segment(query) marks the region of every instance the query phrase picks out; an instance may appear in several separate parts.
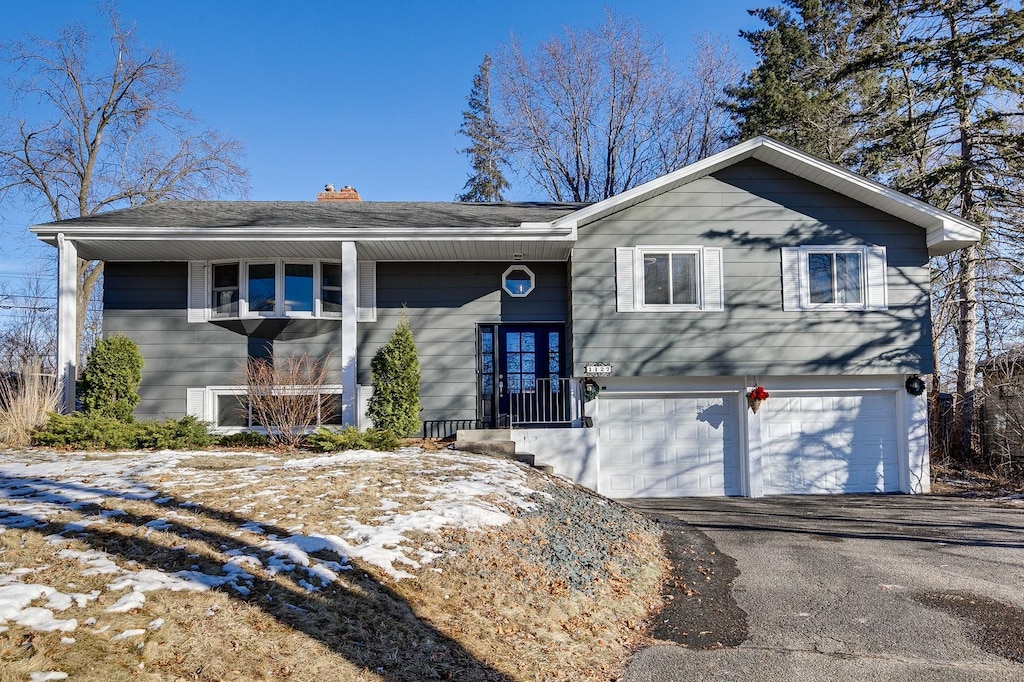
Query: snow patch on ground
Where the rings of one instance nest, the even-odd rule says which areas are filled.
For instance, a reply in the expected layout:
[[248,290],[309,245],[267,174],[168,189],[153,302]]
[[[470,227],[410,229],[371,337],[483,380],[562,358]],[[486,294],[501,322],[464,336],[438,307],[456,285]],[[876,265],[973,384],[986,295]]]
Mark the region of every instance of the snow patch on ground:
[[[119,500],[147,500],[166,507],[160,517],[140,523],[146,534],[185,532],[200,503],[173,497],[147,481],[165,479],[188,485],[190,498],[204,491],[238,490],[240,520],[231,537],[261,536],[254,546],[225,551],[229,559],[217,566],[170,573],[145,567],[97,549],[63,548],[57,554],[60,560],[78,565],[82,576],[109,575],[108,592],[127,591],[105,610],[119,614],[144,608],[148,591],[161,590],[200,592],[223,588],[244,596],[249,594],[256,580],[287,573],[299,588],[313,593],[341,580],[354,558],[378,566],[395,580],[410,578],[425,565],[442,556],[433,544],[412,541],[448,528],[480,529],[505,524],[513,518],[498,505],[528,512],[536,507],[533,497],[540,494],[528,486],[522,466],[495,459],[481,472],[481,460],[456,453],[422,451],[408,448],[392,453],[353,451],[286,461],[281,467],[258,466],[232,471],[232,486],[212,486],[207,472],[181,467],[181,462],[195,456],[235,456],[241,454],[271,460],[265,453],[146,452],[90,454],[36,451],[0,451],[0,532],[57,525],[45,539],[52,544],[88,538],[88,532],[102,525],[132,523],[129,513],[115,507]],[[380,497],[377,517],[357,521],[354,508],[338,506],[334,525],[341,534],[304,533],[301,509],[309,505],[286,499],[292,481],[346,477],[367,485],[366,472],[376,464],[399,459],[412,478],[385,483],[389,495]],[[38,630],[72,632],[79,626],[75,618],[57,618],[54,613],[84,607],[101,596],[97,590],[87,594],[24,581],[26,576],[41,569],[0,566],[0,633],[14,623]],[[282,519],[298,521],[286,526],[288,535],[282,538],[265,530],[280,520],[246,519],[246,501],[257,497],[279,503]],[[139,636],[147,631],[132,629],[114,636],[114,640]],[[38,679],[65,679],[64,672],[43,672]],[[171,549],[185,549],[184,538],[171,545]],[[164,623],[157,618],[148,627],[154,631]],[[106,625],[93,628],[98,634],[110,628]],[[83,625],[97,626],[91,617]]]

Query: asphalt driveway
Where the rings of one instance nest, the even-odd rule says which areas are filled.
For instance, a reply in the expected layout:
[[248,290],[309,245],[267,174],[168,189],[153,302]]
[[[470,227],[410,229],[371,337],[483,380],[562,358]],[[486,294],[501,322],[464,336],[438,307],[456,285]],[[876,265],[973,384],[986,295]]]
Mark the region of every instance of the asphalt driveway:
[[729,568],[708,578],[731,592],[746,639],[700,649],[673,644],[658,645],[635,655],[626,672],[624,682],[823,680],[1024,680],[1024,507],[998,502],[927,496],[789,496],[758,499],[706,498],[631,501],[629,506],[658,515],[668,515],[690,524],[711,550],[710,561]]

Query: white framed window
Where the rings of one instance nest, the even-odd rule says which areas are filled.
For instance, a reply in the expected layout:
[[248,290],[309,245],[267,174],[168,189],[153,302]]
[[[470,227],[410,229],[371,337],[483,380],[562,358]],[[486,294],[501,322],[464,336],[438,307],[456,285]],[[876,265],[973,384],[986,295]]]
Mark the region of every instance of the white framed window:
[[781,249],[783,282],[783,306],[785,310],[887,310],[886,253],[885,247],[863,246],[809,246],[790,247]]
[[724,310],[724,292],[722,272],[722,249],[717,247],[689,246],[645,246],[616,249],[616,277],[617,311],[622,312],[703,312]]
[[[208,320],[251,318],[257,317],[280,318],[340,318],[342,314],[342,267],[340,262],[296,259],[241,259],[232,261],[189,262],[188,322],[202,322]],[[361,322],[376,322],[376,263],[372,261],[359,261],[357,277],[357,319]]]
[[341,263],[322,262],[321,267],[321,281],[320,286],[321,316],[340,317],[342,310],[342,274]]
[[[186,390],[186,413],[210,424],[212,429],[220,433],[232,433],[249,430],[266,433],[267,429],[254,418],[247,397],[247,388],[239,386],[210,386],[202,388],[191,388]],[[319,387],[319,412],[316,426],[342,425],[342,388],[339,384]],[[278,388],[286,395],[309,396],[315,388],[309,386],[283,386]]]
[[240,289],[240,266],[238,262],[218,263],[212,264],[212,316],[219,318],[239,317]]
[[528,267],[520,265],[512,265],[502,274],[502,289],[512,297],[525,297],[529,295],[535,287],[536,279],[534,273]]
[[265,317],[284,317],[283,311],[282,300],[279,294],[278,263],[274,262],[258,262],[248,261],[244,263],[243,274],[244,285],[240,308],[240,317],[260,316]]

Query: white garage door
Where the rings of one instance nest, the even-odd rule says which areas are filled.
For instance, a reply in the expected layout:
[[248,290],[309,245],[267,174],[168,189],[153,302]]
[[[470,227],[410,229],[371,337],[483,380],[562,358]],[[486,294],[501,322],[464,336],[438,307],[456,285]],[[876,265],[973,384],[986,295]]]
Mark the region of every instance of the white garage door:
[[740,494],[738,400],[713,396],[675,396],[638,398],[602,396],[600,403],[599,438],[599,492],[610,497],[662,497]]
[[886,392],[824,395],[772,395],[763,408],[761,417],[763,485],[765,494],[862,493],[896,491],[900,489],[899,481],[895,394]]

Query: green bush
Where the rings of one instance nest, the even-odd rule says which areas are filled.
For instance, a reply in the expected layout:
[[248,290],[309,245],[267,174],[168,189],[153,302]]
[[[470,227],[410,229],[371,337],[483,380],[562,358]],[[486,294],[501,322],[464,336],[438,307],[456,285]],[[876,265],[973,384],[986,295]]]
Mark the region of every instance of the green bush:
[[125,422],[95,413],[73,413],[68,415],[52,414],[45,427],[33,433],[33,443],[42,446],[82,450],[169,449],[200,449],[212,444],[213,438],[208,432],[206,424],[190,416],[177,420],[172,419],[165,422]]
[[392,451],[398,448],[401,443],[400,439],[394,432],[387,429],[372,428],[362,432],[352,426],[338,431],[321,428],[306,437],[307,444],[315,450],[323,452],[333,452],[349,450],[361,450]]
[[376,428],[391,430],[400,437],[411,436],[420,429],[419,411],[420,371],[416,346],[407,318],[404,314],[388,342],[378,350],[371,363],[372,380],[374,391],[369,401],[367,413]]
[[209,434],[207,425],[192,416],[186,416],[179,420],[170,419],[165,422],[142,422],[136,424],[137,430],[135,447],[149,449],[164,449],[179,450],[202,449],[212,444],[215,439]]
[[132,423],[125,423],[113,418],[94,413],[73,413],[66,415],[52,414],[45,427],[34,433],[33,442],[38,445],[51,447],[75,449],[105,449],[112,450],[135,448],[136,425]]
[[253,431],[242,432],[220,436],[217,440],[217,445],[224,447],[239,447],[246,448],[269,447],[271,444],[271,439],[265,434]]
[[144,361],[135,342],[122,334],[99,340],[89,354],[81,381],[81,398],[84,411],[118,419],[124,422],[133,422],[133,411],[140,401],[138,393]]

